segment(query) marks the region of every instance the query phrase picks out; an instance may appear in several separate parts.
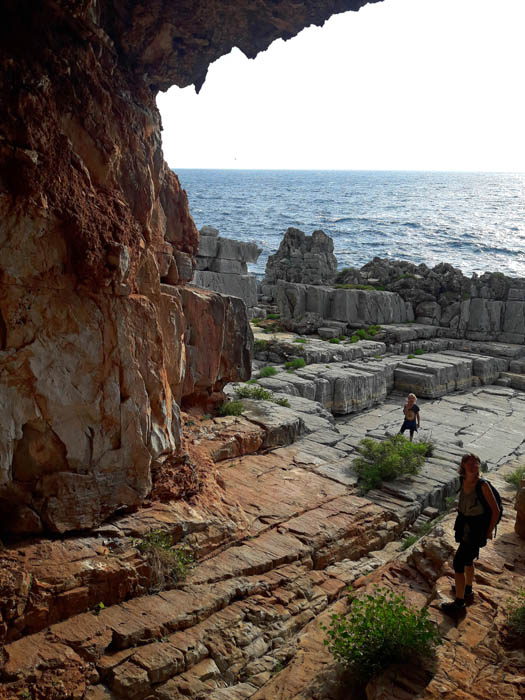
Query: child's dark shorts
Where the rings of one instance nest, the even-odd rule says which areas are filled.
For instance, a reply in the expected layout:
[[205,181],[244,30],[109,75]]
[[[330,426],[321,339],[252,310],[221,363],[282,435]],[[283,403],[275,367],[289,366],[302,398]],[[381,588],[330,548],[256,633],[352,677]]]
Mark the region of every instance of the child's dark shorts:
[[414,431],[418,431],[417,422],[416,420],[407,420],[405,419],[401,427],[400,431],[401,433],[405,431],[406,430],[408,430],[412,432]]

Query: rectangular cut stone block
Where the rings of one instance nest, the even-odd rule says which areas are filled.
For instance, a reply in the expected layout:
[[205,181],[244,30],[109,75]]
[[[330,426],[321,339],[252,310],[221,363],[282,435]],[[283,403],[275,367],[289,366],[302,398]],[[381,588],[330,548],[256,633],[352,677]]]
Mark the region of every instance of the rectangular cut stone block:
[[214,258],[209,265],[209,269],[214,272],[230,274],[245,274],[247,271],[247,264],[240,261],[220,258]]
[[219,237],[217,240],[218,242],[218,248],[217,257],[227,259],[255,263],[262,251],[255,243],[249,243],[226,238]]
[[501,378],[509,380],[508,386],[514,389],[521,391],[525,391],[525,375],[521,374],[517,374],[509,372],[501,372]]
[[241,298],[248,307],[257,305],[256,278],[251,275],[241,275],[227,274],[208,271],[196,271],[192,283],[193,285],[231,296],[235,296]]
[[204,235],[201,233],[199,241],[198,255],[213,258],[217,257],[217,253],[219,246],[217,237],[215,236]]
[[467,388],[472,385],[472,359],[445,355],[432,354],[404,361],[395,369],[394,374],[395,388],[400,391],[413,392],[422,397],[433,398],[442,396],[451,391]]

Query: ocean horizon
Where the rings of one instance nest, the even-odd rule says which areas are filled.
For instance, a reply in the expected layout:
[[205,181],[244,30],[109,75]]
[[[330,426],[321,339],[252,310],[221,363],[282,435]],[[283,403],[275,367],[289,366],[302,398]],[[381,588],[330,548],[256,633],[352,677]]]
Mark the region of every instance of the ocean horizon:
[[248,268],[262,278],[268,256],[276,251],[287,227],[298,228],[309,236],[315,230],[322,230],[334,239],[334,250],[339,268],[360,267],[376,256],[432,266],[446,261],[466,274],[498,271],[510,276],[525,277],[525,173],[470,172],[466,171],[224,169],[175,169],[188,196],[190,211],[198,228],[208,224],[218,229],[221,236],[256,243],[264,250],[257,263]]

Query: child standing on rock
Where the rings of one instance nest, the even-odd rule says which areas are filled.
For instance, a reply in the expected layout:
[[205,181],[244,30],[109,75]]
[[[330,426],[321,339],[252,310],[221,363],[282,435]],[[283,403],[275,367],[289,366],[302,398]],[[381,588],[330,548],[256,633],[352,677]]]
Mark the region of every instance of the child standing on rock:
[[402,434],[408,429],[410,433],[410,441],[413,441],[414,432],[418,430],[420,426],[420,409],[416,402],[417,398],[414,393],[410,393],[407,398],[407,402],[403,409],[404,417],[404,421],[399,432]]

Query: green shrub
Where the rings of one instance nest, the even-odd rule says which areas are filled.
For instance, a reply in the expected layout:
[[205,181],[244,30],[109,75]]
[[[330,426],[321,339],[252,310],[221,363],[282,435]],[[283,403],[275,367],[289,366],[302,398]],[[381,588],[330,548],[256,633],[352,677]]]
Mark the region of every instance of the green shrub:
[[335,338],[329,338],[329,342],[333,344],[339,344],[341,339],[333,337]]
[[257,400],[270,400],[272,397],[272,393],[269,391],[258,385],[254,385],[248,386],[246,384],[237,387],[235,390],[236,397],[240,399],[245,398]]
[[258,382],[257,378],[252,378],[248,380],[247,379],[246,384],[252,385],[253,384],[257,384]]
[[357,335],[353,334],[350,339],[351,344],[352,343],[355,343],[359,341],[359,337]]
[[360,481],[361,491],[365,492],[380,485],[382,481],[392,480],[401,476],[409,474],[413,475],[419,472],[428,453],[429,445],[424,442],[411,442],[401,434],[389,437],[382,441],[377,441],[366,437],[360,441],[357,449],[360,454],[354,461],[354,467]]
[[293,370],[307,366],[306,365],[306,361],[302,358],[293,358],[295,359],[289,361],[285,363],[285,368],[288,370]]
[[415,356],[416,355],[423,355],[425,351],[423,349],[419,348],[414,351]]
[[415,357],[415,355],[413,354],[408,354],[407,358],[410,359],[414,359]]
[[252,317],[251,323],[257,326],[260,322],[262,319],[258,317],[254,317],[253,319]]
[[521,638],[522,643],[525,647],[525,587],[518,590],[517,597],[511,599],[507,605],[507,625],[513,634]]
[[396,278],[395,277],[394,282],[404,279],[416,279],[416,277],[414,274],[410,273],[403,273]]
[[271,366],[264,366],[259,372],[259,377],[262,378],[273,376],[277,374],[277,371],[275,367]]
[[301,344],[304,344],[308,342],[306,339],[302,338],[296,338],[293,342]]
[[417,535],[409,535],[403,542],[401,546],[401,550],[404,551],[407,549],[419,539]]
[[244,410],[243,404],[239,401],[234,400],[232,401],[224,402],[218,406],[217,411],[217,416],[238,416],[242,414]]
[[516,468],[513,472],[504,477],[506,482],[511,484],[518,488],[520,483],[522,479],[525,479],[525,465],[521,465]]
[[276,320],[280,319],[280,314],[278,313],[274,313],[270,314],[267,314],[267,319],[270,320]]
[[141,538],[133,540],[133,543],[141,553],[145,555],[151,570],[151,589],[162,589],[168,586],[184,580],[193,562],[192,554],[184,547],[174,548],[171,534],[161,529],[156,529],[148,533]]
[[264,351],[268,348],[269,341],[261,339],[257,339],[254,343],[254,347],[255,351]]
[[290,408],[290,404],[289,400],[283,397],[284,398],[279,398],[275,400],[275,403],[281,406]]
[[408,606],[403,595],[398,595],[387,589],[376,586],[373,594],[351,600],[348,614],[333,614],[329,627],[321,626],[328,633],[324,643],[337,661],[354,677],[362,682],[366,682],[372,675],[395,663],[412,663],[432,656],[435,647],[439,642],[439,635],[436,627],[429,617],[427,608],[417,609]]

